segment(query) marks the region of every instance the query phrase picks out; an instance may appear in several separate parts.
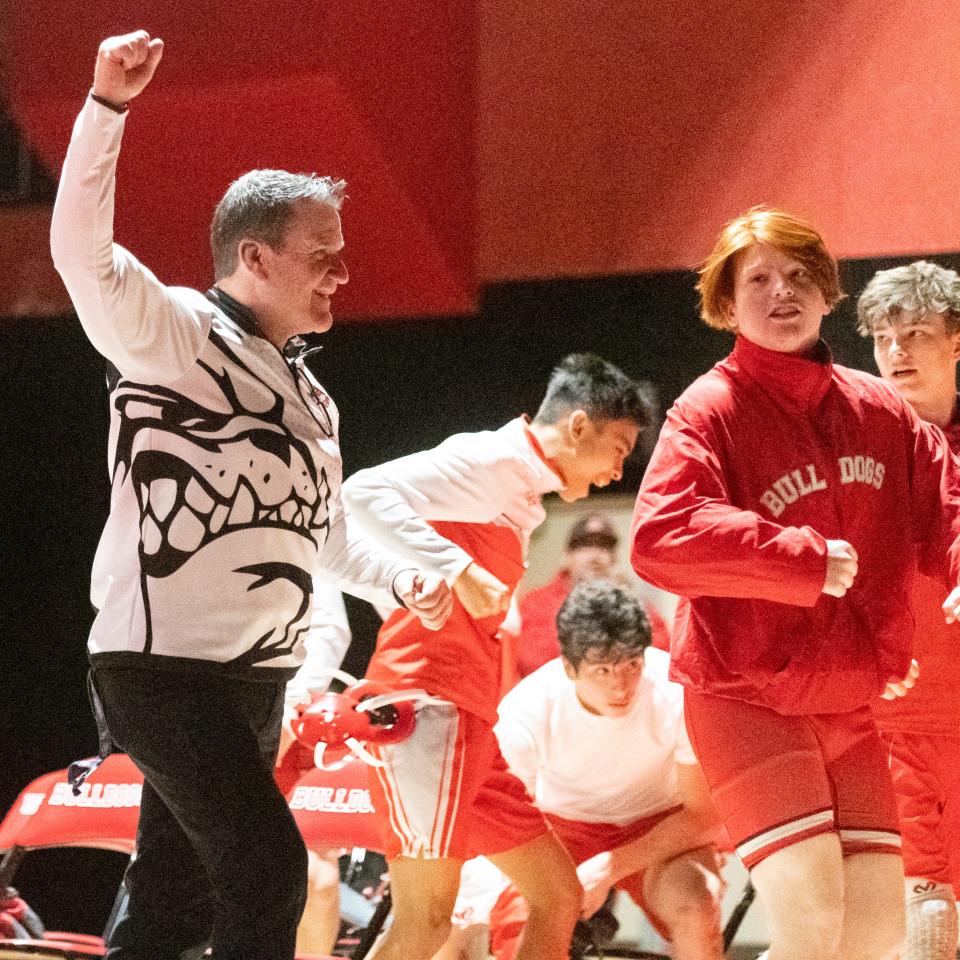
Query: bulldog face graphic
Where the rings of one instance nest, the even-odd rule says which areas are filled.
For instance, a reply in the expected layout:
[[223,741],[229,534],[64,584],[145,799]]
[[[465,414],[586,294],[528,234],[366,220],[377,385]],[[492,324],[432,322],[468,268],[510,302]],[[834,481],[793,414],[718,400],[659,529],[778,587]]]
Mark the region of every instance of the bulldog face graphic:
[[[172,653],[193,633],[205,642],[204,659],[231,659],[226,650],[234,643],[239,613],[246,627],[256,629],[256,645],[240,658],[248,665],[287,655],[306,628],[309,618],[313,566],[328,534],[330,486],[325,469],[318,468],[306,442],[293,434],[283,421],[284,399],[261,381],[250,376],[223,341],[217,342],[225,361],[216,367],[200,362],[192,375],[202,402],[164,386],[118,381],[111,400],[120,415],[114,459],[115,485],[128,476],[140,510],[139,556],[148,652]],[[169,615],[154,623],[149,612],[159,604],[176,612],[175,625]],[[224,650],[219,657],[215,648],[218,636],[223,636]]]

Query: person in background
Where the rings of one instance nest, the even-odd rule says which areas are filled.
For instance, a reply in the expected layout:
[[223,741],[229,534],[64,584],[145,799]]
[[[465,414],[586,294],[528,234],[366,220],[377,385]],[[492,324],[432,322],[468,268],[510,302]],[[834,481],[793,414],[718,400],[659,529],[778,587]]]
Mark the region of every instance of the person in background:
[[[644,911],[659,933],[670,942],[676,960],[719,960],[722,956],[719,862],[715,844],[721,827],[683,724],[683,688],[667,678],[669,654],[650,647],[651,630],[641,602],[626,588],[603,579],[586,579],[575,585],[560,607],[557,620],[561,655],[525,678],[502,700],[495,730],[503,756],[574,859],[584,892],[583,917],[588,918],[601,907],[613,886],[625,890]],[[491,950],[498,960],[511,960],[527,912],[518,891],[512,888],[499,899],[490,919]]]
[[[341,591],[324,577],[315,577],[311,624],[304,641],[305,659],[293,678],[287,683],[280,743],[276,763],[277,782],[282,792],[288,794],[304,771],[314,766],[314,755],[297,741],[293,726],[303,708],[328,689],[331,678],[330,669],[340,667],[351,641],[351,631]],[[308,847],[308,880],[304,911],[297,928],[296,955],[326,955],[332,951],[340,928],[340,847]]]
[[[907,937],[903,960],[955,960],[958,934],[955,888],[960,878],[960,849],[957,830],[960,766],[960,625],[945,624],[941,608],[943,583],[920,572],[914,580],[910,601],[916,623],[913,635],[913,655],[920,667],[916,684],[907,697],[873,701],[873,711],[888,753],[899,814],[905,874]],[[859,333],[873,339],[875,360],[881,375],[899,391],[923,420],[942,428],[953,452],[960,455],[960,429],[956,377],[960,346],[960,278],[956,272],[928,262],[919,262],[878,272],[862,292],[857,307]]]
[[[557,615],[563,602],[575,584],[592,579],[618,579],[616,569],[619,538],[612,523],[604,513],[592,512],[578,518],[571,527],[561,568],[549,582],[524,594],[519,601],[519,633],[514,642],[518,678],[525,677],[544,664],[560,655],[560,647],[557,632]],[[644,608],[651,625],[654,647],[665,650],[669,649],[669,629],[664,619],[651,604],[645,604]]]

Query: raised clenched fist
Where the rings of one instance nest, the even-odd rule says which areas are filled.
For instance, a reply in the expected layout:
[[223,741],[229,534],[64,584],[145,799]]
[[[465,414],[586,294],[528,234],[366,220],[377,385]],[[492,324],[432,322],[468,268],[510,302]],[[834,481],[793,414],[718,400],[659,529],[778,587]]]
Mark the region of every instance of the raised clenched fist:
[[140,30],[132,33],[108,38],[101,43],[98,52],[95,70],[93,89],[95,94],[119,106],[126,103],[140,93],[150,82],[163,53],[163,41],[158,38],[152,39],[146,31]]

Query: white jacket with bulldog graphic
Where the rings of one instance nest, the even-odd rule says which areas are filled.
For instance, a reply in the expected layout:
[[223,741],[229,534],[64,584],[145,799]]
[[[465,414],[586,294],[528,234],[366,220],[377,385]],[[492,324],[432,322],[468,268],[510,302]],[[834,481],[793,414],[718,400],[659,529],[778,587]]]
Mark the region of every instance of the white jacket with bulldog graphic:
[[345,516],[340,493],[342,474],[336,406],[303,362],[301,338],[293,338],[283,353],[253,331],[253,314],[224,295],[165,285],[113,239],[115,169],[125,118],[88,99],[76,122],[63,170],[51,230],[53,255],[90,342],[109,362],[111,511],[94,562],[91,599],[98,612],[89,638],[90,655],[181,668],[223,670],[270,680],[292,675],[303,659],[303,639],[310,626],[314,576],[332,576],[357,595],[392,603],[393,577],[412,565],[382,548]]

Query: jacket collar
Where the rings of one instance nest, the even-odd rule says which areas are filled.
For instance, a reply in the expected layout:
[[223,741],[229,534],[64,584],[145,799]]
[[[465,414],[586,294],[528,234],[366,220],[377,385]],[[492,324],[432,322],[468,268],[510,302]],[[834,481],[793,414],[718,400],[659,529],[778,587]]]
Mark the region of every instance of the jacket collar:
[[833,361],[831,352],[826,342],[820,339],[810,353],[801,355],[778,352],[760,346],[739,335],[729,359],[735,367],[773,396],[781,396],[806,409],[813,409],[819,405],[831,385],[833,373]]
[[537,489],[540,494],[562,490],[565,486],[564,479],[553,463],[547,459],[537,439],[529,428],[530,418],[524,414],[505,424],[501,430],[518,451],[522,453],[526,461],[533,469],[537,477]]
[[[206,293],[207,298],[213,302],[247,334],[266,339],[255,313],[249,308],[233,298],[217,286],[213,286]],[[315,333],[296,334],[288,339],[281,352],[289,363],[304,359],[323,348],[323,344],[319,342],[322,335]]]
[[252,335],[263,337],[257,317],[252,310],[230,296],[216,285],[206,291],[206,297],[214,303],[245,332]]
[[320,352],[323,348],[323,343],[320,342],[322,335],[318,333],[305,333],[295,335],[289,338],[283,348],[282,353],[289,362],[304,360],[313,354]]

